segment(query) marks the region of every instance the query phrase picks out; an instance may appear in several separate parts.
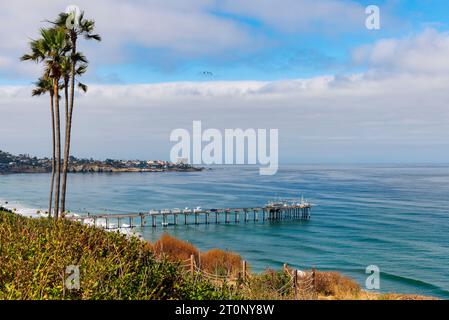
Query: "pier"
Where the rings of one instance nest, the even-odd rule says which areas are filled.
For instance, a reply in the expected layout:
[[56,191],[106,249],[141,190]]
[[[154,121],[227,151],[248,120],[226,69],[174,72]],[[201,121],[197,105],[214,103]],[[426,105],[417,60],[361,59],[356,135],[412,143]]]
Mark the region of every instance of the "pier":
[[228,224],[233,224],[263,221],[310,220],[311,214],[312,204],[303,200],[299,203],[272,202],[262,207],[235,208],[215,209],[203,209],[199,207],[193,209],[187,208],[183,210],[177,209],[152,210],[144,213],[114,214],[91,214],[84,216],[69,216],[65,218],[83,223],[110,229],[145,227],[151,227],[155,228],[158,226],[167,227],[171,225]]

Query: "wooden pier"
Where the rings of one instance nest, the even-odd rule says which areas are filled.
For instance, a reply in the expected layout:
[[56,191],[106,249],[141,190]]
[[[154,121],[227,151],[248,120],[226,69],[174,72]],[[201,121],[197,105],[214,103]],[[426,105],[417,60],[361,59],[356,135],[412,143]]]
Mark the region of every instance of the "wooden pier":
[[305,220],[309,220],[311,216],[312,203],[304,202],[294,204],[280,203],[269,204],[263,207],[237,208],[215,209],[193,209],[153,210],[143,213],[115,214],[91,214],[84,216],[70,216],[65,218],[91,225],[102,227],[106,229],[112,229],[142,227],[146,227],[150,226],[156,228],[158,224],[164,227],[172,225],[184,225],[245,223],[263,221]]

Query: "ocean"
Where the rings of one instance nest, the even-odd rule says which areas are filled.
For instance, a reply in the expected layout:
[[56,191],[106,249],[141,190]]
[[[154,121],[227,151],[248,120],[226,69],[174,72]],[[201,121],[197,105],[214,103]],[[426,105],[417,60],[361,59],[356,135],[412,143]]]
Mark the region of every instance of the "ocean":
[[[276,176],[260,176],[257,167],[236,166],[216,167],[202,172],[186,173],[175,172],[157,173],[69,174],[68,207],[74,213],[103,213],[142,212],[154,209],[194,207],[217,208],[263,206],[267,201],[279,198],[298,198],[302,195],[317,206],[313,207],[311,221],[254,222],[235,224],[175,226],[137,229],[147,240],[154,241],[164,232],[190,242],[202,250],[219,248],[238,252],[257,271],[272,268],[281,269],[284,262],[299,269],[336,270],[355,279],[364,287],[367,275],[366,266],[375,265],[380,269],[380,291],[429,295],[449,299],[449,165],[291,165],[281,166]],[[0,205],[9,200],[9,205],[31,213],[47,207],[49,183],[49,174],[17,174],[13,175],[0,175]]]

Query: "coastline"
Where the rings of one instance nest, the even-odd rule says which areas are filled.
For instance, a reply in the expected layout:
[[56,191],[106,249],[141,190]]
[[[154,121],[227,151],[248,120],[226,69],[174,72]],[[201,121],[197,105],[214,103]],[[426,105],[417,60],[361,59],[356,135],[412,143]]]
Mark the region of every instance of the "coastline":
[[[206,169],[202,167],[176,168],[164,168],[160,169],[144,168],[118,168],[106,166],[72,166],[74,167],[69,167],[68,172],[73,174],[78,173],[149,173],[172,172],[200,172]],[[31,167],[29,168],[14,168],[8,171],[0,171],[0,175],[13,174],[30,174],[47,173],[51,173],[51,168],[44,168],[36,167],[38,168]]]
[[4,199],[0,198],[0,209],[3,208],[9,210],[14,213],[26,217],[32,218],[36,218],[45,217],[39,213],[41,212],[45,212],[45,210],[36,208],[29,207],[22,204],[18,201],[11,201]]
[[[33,208],[25,206],[18,201],[14,201],[10,202],[0,198],[0,210],[5,209],[10,212],[27,218],[37,219],[40,218],[48,218],[48,210]],[[109,229],[106,229],[106,221],[103,219],[97,219],[97,226],[102,229],[109,232],[119,232],[127,236],[134,237],[143,240],[142,234],[136,231],[125,224],[123,224],[121,228],[114,227],[114,224],[109,224]],[[85,219],[83,224],[90,226],[94,226],[94,221],[91,219]],[[76,216],[87,215],[83,214],[71,212],[66,216]]]
[[[108,159],[103,161],[91,159],[79,159],[75,157],[70,157],[67,170],[70,173],[113,172],[198,172],[204,170],[204,167],[196,167],[187,163],[183,159],[176,162],[157,160],[118,160]],[[28,155],[16,155],[0,150],[0,174],[40,173],[48,173],[52,172],[52,161],[48,158],[39,158]]]
[[[335,271],[321,271],[313,269],[314,270],[297,270],[300,278],[308,278],[311,274],[316,282],[313,293],[306,293],[306,300],[440,300],[433,296],[426,296],[422,295],[369,291],[362,289],[353,279]],[[199,256],[200,252],[195,247],[188,243],[169,236],[166,244],[161,243],[162,252],[162,256],[175,263],[186,254],[183,250],[194,250]],[[249,271],[248,276],[252,279],[258,279],[256,282],[266,278],[267,275],[272,276],[285,274],[290,275],[294,270],[284,265],[284,269],[280,271],[269,269],[261,273],[253,273]],[[267,299],[265,295],[271,293],[263,291],[266,289],[260,288],[246,298],[259,300],[262,296]],[[142,241],[142,245],[151,249],[157,258],[158,242],[152,243],[146,241]],[[268,300],[290,300],[291,298],[282,295],[269,296]],[[213,249],[208,252],[213,252],[220,251],[226,254],[241,258],[237,253]],[[85,225],[89,227],[93,227],[99,231],[106,231],[103,228],[86,223]],[[210,283],[216,286],[221,282],[216,279]],[[1,210],[5,208],[0,205],[0,215],[9,213]],[[49,255],[50,251],[45,250],[42,254]],[[161,261],[166,261],[163,257]],[[199,270],[200,274],[204,271]],[[172,252],[175,247],[176,251]],[[163,241],[162,238],[158,241]]]

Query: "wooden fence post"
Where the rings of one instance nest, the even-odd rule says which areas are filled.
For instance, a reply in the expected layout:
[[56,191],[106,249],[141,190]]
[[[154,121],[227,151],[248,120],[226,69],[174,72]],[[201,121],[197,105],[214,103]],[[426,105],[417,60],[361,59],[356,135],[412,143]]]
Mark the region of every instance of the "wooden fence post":
[[242,276],[243,280],[246,280],[247,267],[247,263],[244,259],[242,262]]
[[316,270],[314,267],[312,270],[312,285],[314,293],[316,292]]
[[295,300],[298,300],[298,270],[295,269],[294,272],[294,277],[293,281],[294,287],[294,294]]
[[288,264],[286,263],[284,263],[283,268],[284,273],[288,273]]
[[193,254],[190,257],[190,272],[193,277],[194,274],[195,260],[194,260],[195,258]]

